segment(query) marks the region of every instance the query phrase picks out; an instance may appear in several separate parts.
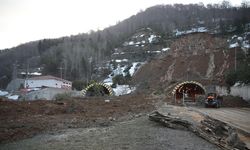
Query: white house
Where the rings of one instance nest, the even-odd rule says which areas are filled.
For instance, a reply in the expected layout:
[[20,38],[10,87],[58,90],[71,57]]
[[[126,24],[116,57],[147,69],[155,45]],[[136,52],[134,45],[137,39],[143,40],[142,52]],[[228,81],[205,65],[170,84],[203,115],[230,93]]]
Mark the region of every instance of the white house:
[[49,76],[42,76],[30,78],[25,80],[25,88],[36,88],[49,87],[58,88],[67,89],[71,89],[72,87],[72,83],[73,82],[69,81],[63,79],[48,75]]

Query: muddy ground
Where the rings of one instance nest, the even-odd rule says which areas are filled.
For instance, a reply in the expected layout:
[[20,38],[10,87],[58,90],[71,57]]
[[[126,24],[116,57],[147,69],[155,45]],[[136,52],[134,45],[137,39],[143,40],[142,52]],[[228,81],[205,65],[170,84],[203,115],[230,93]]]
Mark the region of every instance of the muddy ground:
[[[0,143],[10,142],[26,138],[31,137],[40,133],[44,133],[48,131],[56,131],[64,129],[73,128],[82,128],[100,126],[108,126],[115,122],[125,120],[133,117],[139,114],[148,113],[154,109],[155,99],[149,99],[142,95],[130,95],[132,96],[127,96],[111,98],[94,98],[74,99],[59,101],[44,101],[44,100],[25,102],[17,101],[10,101],[0,100]],[[111,102],[107,102],[108,99]]]
[[[140,93],[119,97],[83,98],[77,98],[59,101],[47,101],[43,100],[35,101],[10,101],[3,99],[0,100],[0,149],[54,149],[56,146],[59,149],[70,149],[68,148],[79,149],[79,147],[86,149],[166,149],[167,146],[170,149],[217,149],[215,146],[197,137],[191,133],[186,131],[173,130],[158,126],[154,123],[149,121],[147,115],[165,102],[169,102],[171,100],[165,100],[161,97],[153,96],[146,96]],[[33,147],[39,144],[42,145],[38,148]],[[245,105],[241,102],[239,102],[239,105]],[[228,107],[231,102],[228,101]]]
[[190,132],[186,131],[169,129],[149,120],[147,116],[140,116],[142,117],[135,118],[129,121],[120,122],[110,126],[106,127],[91,128],[87,128],[69,129],[61,131],[57,133],[49,133],[36,136],[33,138],[27,139],[13,143],[10,143],[2,146],[1,150],[18,149],[22,150],[31,149],[41,150],[46,149],[53,149],[57,150],[66,149],[76,150],[80,149],[93,150],[156,150],[195,150],[193,149],[202,150],[219,150],[215,145],[209,143]]

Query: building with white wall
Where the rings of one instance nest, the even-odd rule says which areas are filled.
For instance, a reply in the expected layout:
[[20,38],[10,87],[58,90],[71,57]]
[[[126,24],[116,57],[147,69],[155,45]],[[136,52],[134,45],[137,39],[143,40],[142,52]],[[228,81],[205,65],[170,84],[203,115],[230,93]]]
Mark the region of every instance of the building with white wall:
[[24,83],[25,88],[29,89],[34,88],[51,87],[56,88],[67,89],[71,89],[72,87],[72,83],[73,82],[69,81],[63,79],[48,75],[49,76],[41,76],[37,77],[29,78],[25,80],[25,85]]

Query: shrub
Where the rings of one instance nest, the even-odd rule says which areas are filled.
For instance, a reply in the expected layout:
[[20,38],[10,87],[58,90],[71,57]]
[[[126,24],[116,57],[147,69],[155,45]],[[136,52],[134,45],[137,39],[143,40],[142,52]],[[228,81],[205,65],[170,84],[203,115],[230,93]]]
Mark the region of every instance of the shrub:
[[235,71],[231,71],[227,74],[226,75],[226,82],[229,86],[233,86],[235,83],[239,81],[243,83],[248,84],[250,83],[250,66],[246,65],[242,64],[244,65],[239,66],[237,70]]
[[111,86],[112,88],[116,88],[118,86],[116,84],[112,84]]
[[126,82],[124,77],[121,73],[120,75],[117,75],[112,78],[113,84],[124,85]]
[[227,74],[226,75],[226,82],[229,86],[233,86],[237,81],[237,73],[235,71],[231,71]]
[[71,98],[71,94],[69,93],[60,93],[55,96],[55,100],[60,100],[58,101],[69,99]]
[[73,81],[72,85],[72,89],[75,89],[79,91],[81,90],[87,85],[86,82],[85,82],[81,80],[76,80],[74,81]]

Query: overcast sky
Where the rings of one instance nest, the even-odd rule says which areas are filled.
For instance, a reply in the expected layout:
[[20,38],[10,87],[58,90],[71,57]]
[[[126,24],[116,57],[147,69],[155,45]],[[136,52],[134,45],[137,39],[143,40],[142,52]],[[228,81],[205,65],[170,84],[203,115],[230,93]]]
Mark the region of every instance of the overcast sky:
[[[121,21],[135,14],[141,10],[144,10],[149,7],[159,4],[168,4],[181,3],[185,4],[203,2],[205,5],[209,3],[219,3],[222,1],[210,0],[140,0],[0,0],[0,49],[8,48],[31,41],[47,38],[55,38],[63,36],[75,35],[75,34],[87,32],[91,30],[103,29],[104,28],[117,23],[115,22]],[[231,0],[231,5],[240,5],[242,0]]]

